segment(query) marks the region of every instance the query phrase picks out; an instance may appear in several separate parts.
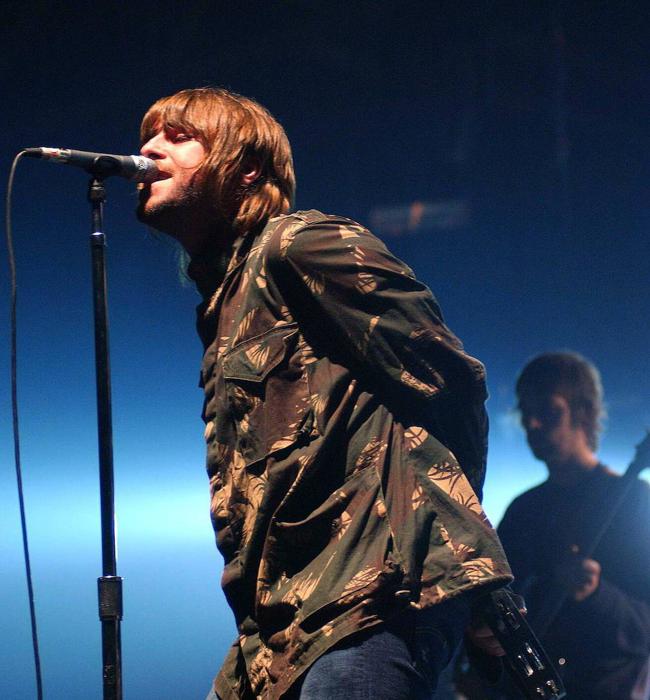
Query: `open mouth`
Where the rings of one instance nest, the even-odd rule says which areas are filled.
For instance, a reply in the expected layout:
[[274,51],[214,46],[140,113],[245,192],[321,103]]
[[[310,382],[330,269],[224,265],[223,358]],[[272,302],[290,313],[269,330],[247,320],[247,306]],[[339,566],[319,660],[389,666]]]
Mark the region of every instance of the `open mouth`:
[[151,191],[151,187],[156,183],[169,179],[173,178],[172,174],[164,171],[157,171],[155,179],[150,180],[146,182],[141,182],[136,185],[137,192],[144,192],[148,195]]
[[151,180],[150,184],[164,180],[172,178],[172,174],[168,172],[159,170],[157,171],[155,179]]

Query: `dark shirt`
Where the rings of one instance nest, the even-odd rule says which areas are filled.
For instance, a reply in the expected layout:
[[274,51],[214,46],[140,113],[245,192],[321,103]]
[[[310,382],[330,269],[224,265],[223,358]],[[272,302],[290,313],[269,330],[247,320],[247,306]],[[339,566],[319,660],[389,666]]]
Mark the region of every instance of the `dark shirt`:
[[[542,642],[556,662],[561,658],[566,661],[562,668],[568,696],[572,700],[641,700],[648,697],[645,687],[650,653],[650,489],[645,482],[635,481],[614,520],[591,557],[600,563],[602,570],[599,588],[582,603],[568,599]],[[553,571],[567,563],[570,557],[588,550],[617,496],[625,485],[626,481],[599,464],[573,486],[560,486],[548,481],[518,497],[507,509],[498,531],[515,576],[514,588],[525,596],[532,626],[538,628],[545,626],[544,611],[549,609],[549,600],[559,593],[554,584]]]
[[212,519],[225,565],[222,584],[240,633],[214,685],[220,698],[279,698],[317,657],[344,637],[412,609],[422,609],[462,595],[466,597],[510,581],[510,571],[495,533],[484,515],[479,499],[485,470],[486,428],[484,370],[443,323],[440,311],[429,290],[367,230],[352,221],[311,211],[271,219],[262,232],[236,240],[228,269],[216,292],[199,307],[198,328],[205,347],[202,375]]

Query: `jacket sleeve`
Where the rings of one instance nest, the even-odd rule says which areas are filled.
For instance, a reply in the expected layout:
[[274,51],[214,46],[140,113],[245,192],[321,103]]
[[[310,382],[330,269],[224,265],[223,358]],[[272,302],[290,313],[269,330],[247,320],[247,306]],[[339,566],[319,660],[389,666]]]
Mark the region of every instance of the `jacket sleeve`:
[[465,353],[460,342],[444,323],[439,306],[428,288],[416,280],[411,270],[392,255],[379,240],[362,227],[348,220],[328,217],[321,220],[279,230],[269,262],[270,271],[288,306],[314,350],[349,368],[396,416],[422,425],[454,453],[479,497],[484,479],[487,421],[484,405],[486,394],[483,364]]

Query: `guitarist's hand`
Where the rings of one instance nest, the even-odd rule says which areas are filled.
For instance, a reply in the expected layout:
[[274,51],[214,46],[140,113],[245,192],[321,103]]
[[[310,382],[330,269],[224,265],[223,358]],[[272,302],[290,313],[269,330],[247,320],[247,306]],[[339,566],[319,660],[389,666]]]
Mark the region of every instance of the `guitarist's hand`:
[[580,567],[577,573],[573,596],[576,602],[582,602],[594,593],[597,589],[600,583],[601,569],[600,563],[592,559],[583,559],[580,563]]
[[582,602],[592,595],[598,588],[600,583],[601,571],[601,565],[597,561],[587,558],[579,558],[572,561],[560,569],[556,569],[556,576],[559,582],[568,590],[574,601],[578,602]]
[[469,625],[466,631],[466,638],[473,646],[477,650],[491,656],[504,656],[505,652],[490,628],[484,623],[478,623]]

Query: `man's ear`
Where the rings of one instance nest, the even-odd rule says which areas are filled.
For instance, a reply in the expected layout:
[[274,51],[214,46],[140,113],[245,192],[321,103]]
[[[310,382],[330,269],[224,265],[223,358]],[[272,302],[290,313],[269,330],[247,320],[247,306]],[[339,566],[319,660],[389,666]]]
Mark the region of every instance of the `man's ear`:
[[246,187],[252,184],[260,177],[262,168],[260,163],[257,159],[251,158],[246,158],[242,164],[241,179],[241,184]]

